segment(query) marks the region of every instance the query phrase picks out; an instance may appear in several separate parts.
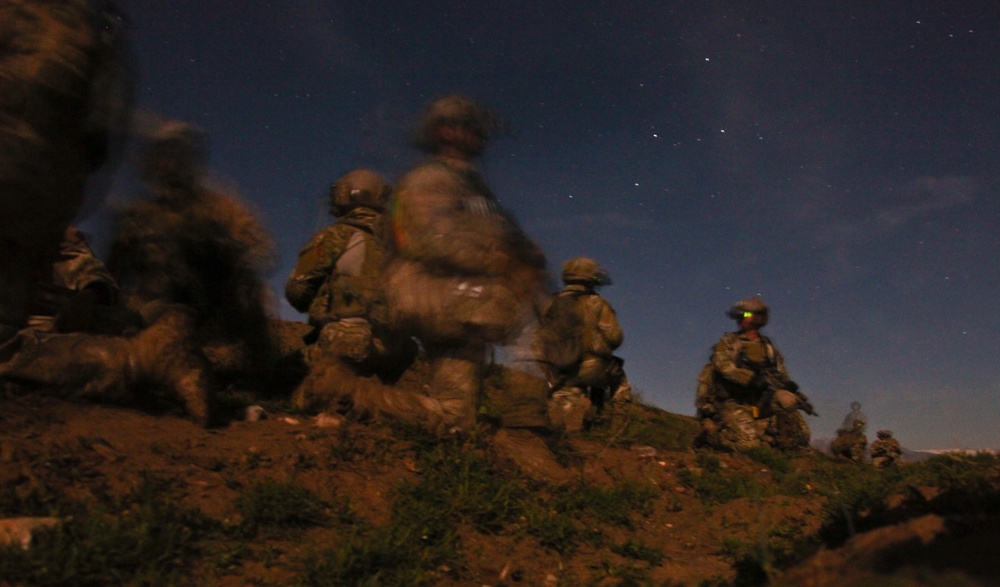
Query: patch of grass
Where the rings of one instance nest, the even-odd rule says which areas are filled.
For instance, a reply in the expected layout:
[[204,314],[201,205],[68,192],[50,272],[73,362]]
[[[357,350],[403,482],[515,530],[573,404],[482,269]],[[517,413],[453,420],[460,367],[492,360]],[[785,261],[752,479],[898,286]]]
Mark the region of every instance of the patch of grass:
[[663,451],[684,450],[691,447],[699,425],[692,419],[670,413],[658,408],[635,401],[628,408],[627,418],[628,424],[624,429],[617,425],[592,427],[586,435],[589,439],[609,441],[616,446],[625,446],[648,445]]
[[768,446],[759,446],[748,449],[742,453],[756,462],[760,463],[770,470],[777,483],[780,483],[793,469],[792,461],[787,455]]
[[631,529],[633,528],[632,515],[636,514],[647,516],[651,513],[653,500],[660,495],[660,491],[654,487],[632,483],[627,483],[605,489],[587,485],[581,485],[568,492],[561,494],[555,501],[557,507],[563,514],[575,519],[591,516],[599,521]]
[[24,550],[16,546],[0,548],[0,576],[14,584],[47,585],[174,585],[200,553],[199,541],[217,529],[217,525],[198,511],[182,508],[152,493],[148,487],[140,487],[111,505],[76,504],[76,513],[56,527],[35,534],[30,549]]
[[615,545],[611,547],[612,552],[630,559],[645,561],[654,566],[660,565],[665,558],[665,554],[661,548],[651,547],[641,542],[630,539],[622,545]]
[[466,523],[483,532],[500,532],[524,517],[527,494],[516,479],[508,479],[496,474],[479,446],[426,438],[416,431],[408,430],[409,439],[420,447],[418,467],[422,474],[419,481],[399,487],[394,495],[392,520],[387,526],[370,530],[356,525],[336,548],[310,552],[303,560],[300,582],[308,587],[352,585],[394,585],[415,586],[435,584],[445,567],[459,574],[462,566],[462,551],[458,529],[460,524]]
[[309,490],[297,485],[268,479],[256,483],[244,491],[237,500],[236,506],[242,518],[240,529],[245,535],[254,536],[260,529],[281,530],[295,530],[324,524],[326,520],[325,504]]
[[765,496],[768,490],[754,477],[729,470],[723,470],[720,459],[713,452],[701,450],[696,453],[696,459],[700,470],[696,472],[683,466],[678,472],[677,476],[682,485],[693,490],[703,504],[710,505],[718,505],[740,498],[745,498],[757,499]]

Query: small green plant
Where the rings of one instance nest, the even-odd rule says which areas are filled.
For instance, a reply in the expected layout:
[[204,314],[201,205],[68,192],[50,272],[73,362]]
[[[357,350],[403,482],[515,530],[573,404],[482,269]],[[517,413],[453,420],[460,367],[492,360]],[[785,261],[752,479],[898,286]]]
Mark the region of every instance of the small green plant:
[[257,483],[251,486],[241,494],[237,501],[236,506],[242,517],[241,530],[248,535],[253,536],[262,528],[282,530],[299,529],[323,524],[326,520],[325,506],[321,500],[306,488],[291,484],[268,479]]

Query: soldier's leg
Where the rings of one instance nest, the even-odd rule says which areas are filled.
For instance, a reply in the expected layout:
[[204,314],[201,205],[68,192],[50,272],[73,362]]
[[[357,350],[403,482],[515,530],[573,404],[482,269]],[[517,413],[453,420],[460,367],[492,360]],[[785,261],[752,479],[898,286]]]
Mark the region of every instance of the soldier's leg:
[[481,381],[485,350],[482,346],[474,345],[467,347],[431,347],[427,349],[431,370],[430,396],[437,401],[443,413],[445,426],[458,431],[470,432],[474,429],[481,390]]
[[581,387],[564,387],[553,393],[550,402],[549,417],[555,429],[569,433],[579,432],[583,429],[585,417],[592,404],[591,400]]
[[48,391],[69,396],[125,403],[129,403],[154,389],[162,390],[173,399],[179,400],[190,417],[200,424],[209,425],[212,415],[212,390],[204,361],[190,345],[191,323],[186,313],[169,312],[134,337],[93,335],[79,333],[41,335],[27,331],[20,335],[23,339],[20,349],[10,361],[0,366],[0,377],[43,387]]
[[726,449],[742,451],[764,444],[764,434],[767,426],[766,420],[754,418],[752,406],[740,404],[731,400],[726,400],[719,411],[719,427],[718,436],[720,445]]

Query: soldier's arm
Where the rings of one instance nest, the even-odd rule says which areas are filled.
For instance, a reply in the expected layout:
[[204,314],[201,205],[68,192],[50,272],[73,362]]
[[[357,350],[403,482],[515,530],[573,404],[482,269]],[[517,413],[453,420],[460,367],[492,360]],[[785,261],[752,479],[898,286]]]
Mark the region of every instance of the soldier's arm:
[[315,235],[299,253],[296,265],[286,282],[285,290],[286,298],[295,309],[301,312],[306,312],[322,284],[327,280],[334,277],[336,261],[346,246],[345,231],[338,230],[335,225]]
[[597,318],[597,326],[600,333],[607,343],[609,348],[614,350],[621,346],[624,340],[624,335],[615,311],[609,303],[598,295],[594,295],[588,300],[588,304],[593,306],[595,314]]
[[741,386],[748,386],[753,379],[755,375],[754,371],[739,366],[736,362],[738,358],[731,342],[725,337],[717,343],[713,349],[711,361],[717,373],[726,379]]

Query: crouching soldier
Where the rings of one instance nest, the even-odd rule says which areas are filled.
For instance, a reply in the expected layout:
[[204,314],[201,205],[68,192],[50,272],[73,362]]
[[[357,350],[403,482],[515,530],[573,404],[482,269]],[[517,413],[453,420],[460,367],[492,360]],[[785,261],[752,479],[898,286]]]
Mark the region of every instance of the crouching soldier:
[[810,431],[799,410],[815,415],[812,406],[788,375],[782,355],[768,338],[758,331],[768,322],[768,308],[759,297],[739,301],[726,314],[737,322],[738,330],[723,335],[713,349],[710,361],[701,371],[696,399],[697,416],[703,429],[696,440],[698,444],[733,450],[744,450],[765,444],[780,449],[793,449],[809,446]]
[[623,368],[624,361],[612,353],[623,343],[623,333],[614,309],[595,289],[600,286],[611,284],[610,276],[593,260],[585,257],[577,257],[565,262],[562,269],[563,290],[557,294],[543,313],[537,340],[538,351],[546,368],[551,392],[550,417],[555,425],[569,432],[579,431],[592,405],[600,415],[607,400],[620,407],[631,401],[631,388]]
[[293,400],[297,407],[309,410],[326,409],[345,393],[339,388],[358,378],[376,376],[384,383],[394,383],[413,359],[418,348],[412,339],[396,335],[386,328],[386,306],[383,291],[383,276],[385,261],[386,230],[384,216],[392,188],[376,173],[362,169],[349,172],[331,186],[331,212],[338,220],[314,236],[299,254],[297,264],[286,284],[286,297],[297,310],[306,312],[313,331],[307,336],[306,361],[311,371],[295,392]]
[[837,435],[830,445],[830,451],[832,455],[838,458],[849,460],[856,462],[863,462],[867,445],[867,439],[864,433],[865,423],[859,419],[855,419],[851,424],[850,429],[842,427],[837,430]]
[[876,468],[883,469],[894,465],[900,461],[902,453],[901,447],[898,441],[894,438],[891,430],[879,430],[877,433],[877,439],[872,443],[871,448],[872,463]]

